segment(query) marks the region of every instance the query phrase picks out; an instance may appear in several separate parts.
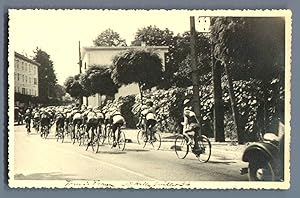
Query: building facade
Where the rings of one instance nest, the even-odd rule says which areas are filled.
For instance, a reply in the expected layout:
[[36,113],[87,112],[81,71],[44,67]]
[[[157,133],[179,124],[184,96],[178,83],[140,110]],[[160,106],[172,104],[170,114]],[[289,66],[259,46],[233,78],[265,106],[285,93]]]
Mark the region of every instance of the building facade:
[[[133,49],[142,49],[151,50],[155,52],[160,58],[162,61],[163,69],[164,71],[165,63],[165,55],[168,51],[168,46],[122,46],[118,47],[83,47],[82,49],[82,53],[81,55],[82,59],[83,73],[89,66],[94,65],[111,65],[112,63],[113,58],[118,54],[126,50]],[[133,83],[133,84],[125,86],[120,87],[118,91],[118,93],[114,96],[117,98],[121,96],[133,95],[139,93],[139,90],[138,85]],[[95,95],[87,98],[84,98],[84,104],[86,104],[94,106],[98,106],[100,105],[103,98],[98,94]]]
[[[30,59],[23,55],[16,52],[14,54],[14,92],[17,93],[28,96],[38,97],[39,96],[38,89],[38,68],[40,64]],[[20,101],[16,101],[17,104]]]

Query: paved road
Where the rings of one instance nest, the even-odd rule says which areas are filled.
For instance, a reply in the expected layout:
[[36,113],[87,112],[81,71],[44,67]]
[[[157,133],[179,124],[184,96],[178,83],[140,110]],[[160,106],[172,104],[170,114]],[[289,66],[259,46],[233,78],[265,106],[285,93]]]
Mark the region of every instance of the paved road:
[[246,166],[243,162],[236,160],[223,160],[213,156],[208,163],[202,164],[190,153],[185,160],[178,159],[173,151],[158,151],[150,149],[144,149],[139,145],[135,143],[130,143],[126,144],[126,148],[124,152],[112,149],[108,146],[102,146],[100,152],[96,154],[91,150],[85,151],[85,147],[71,144],[69,138],[63,143],[56,142],[52,131],[47,140],[43,139],[34,133],[27,135],[24,126],[15,126],[15,145],[15,179],[52,180],[74,180],[78,179],[85,180],[113,180],[136,181],[149,181],[153,180],[166,181],[246,181],[248,177],[239,175],[239,168]]

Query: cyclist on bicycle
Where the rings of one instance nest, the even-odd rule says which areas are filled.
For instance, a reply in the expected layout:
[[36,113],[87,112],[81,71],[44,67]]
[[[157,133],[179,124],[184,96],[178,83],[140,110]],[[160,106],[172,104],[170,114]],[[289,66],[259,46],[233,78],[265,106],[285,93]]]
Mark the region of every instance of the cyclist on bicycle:
[[58,129],[61,128],[62,128],[63,131],[61,132],[65,132],[64,131],[65,115],[64,115],[62,110],[58,110],[58,113],[56,115],[56,137],[58,134]]
[[[90,140],[88,144],[89,145],[90,145],[94,139],[95,134],[96,136],[96,131],[98,122],[97,121],[97,115],[95,111],[95,107],[94,109],[90,106],[89,105],[88,109],[87,113],[86,111],[84,116],[86,119],[86,133],[91,135],[88,136],[92,138]],[[91,128],[91,133],[89,133],[89,132]]]
[[117,129],[121,128],[125,123],[125,120],[123,116],[122,116],[120,111],[119,108],[114,108],[111,110],[110,117],[112,121],[112,126],[113,142],[113,147],[116,147],[118,143],[120,136],[120,132],[118,129],[118,135],[116,140],[116,134],[115,134]]
[[146,117],[147,109],[148,109],[147,105],[142,105],[141,108],[139,119],[139,121],[137,125],[136,124],[137,128],[143,129],[141,130],[146,130]]
[[104,121],[105,117],[103,113],[100,109],[96,108],[95,107],[95,111],[97,118],[97,122],[98,132],[101,133],[102,131],[101,132],[102,126],[104,123]]
[[40,117],[40,113],[38,109],[39,108],[35,108],[33,112],[33,127],[35,127],[38,132],[39,130],[39,125]]
[[65,116],[66,120],[65,118],[66,124],[66,131],[69,131],[69,126],[72,122],[72,112],[69,106],[68,108],[66,108],[64,112]]
[[30,127],[31,119],[32,115],[31,114],[30,109],[27,109],[24,115],[26,126],[28,134],[30,131]]
[[142,114],[144,114],[146,123],[146,140],[144,141],[148,141],[148,136],[150,136],[150,142],[153,141],[153,128],[156,124],[157,122],[155,114],[155,108],[153,106],[153,102],[149,100],[149,101],[146,102],[147,108],[144,110],[143,110]]
[[82,113],[79,109],[78,107],[74,107],[71,113],[71,117],[73,118],[73,127],[72,131],[73,133],[73,137],[75,137],[75,128],[78,127],[76,128],[81,128],[83,123],[83,118]]
[[[42,130],[45,126],[46,127],[49,129],[50,127],[50,123],[51,121],[49,112],[43,109],[41,113],[41,117],[40,121],[41,119],[40,125],[42,126],[40,126]],[[42,134],[41,135],[42,137]]]
[[184,107],[183,113],[184,117],[183,128],[183,134],[187,135],[188,139],[188,144],[191,144],[192,142],[192,141],[188,133],[190,132],[194,132],[194,146],[193,150],[197,152],[200,151],[198,140],[199,140],[199,135],[200,125],[195,113],[192,110],[191,102],[189,99],[185,99],[183,103]]

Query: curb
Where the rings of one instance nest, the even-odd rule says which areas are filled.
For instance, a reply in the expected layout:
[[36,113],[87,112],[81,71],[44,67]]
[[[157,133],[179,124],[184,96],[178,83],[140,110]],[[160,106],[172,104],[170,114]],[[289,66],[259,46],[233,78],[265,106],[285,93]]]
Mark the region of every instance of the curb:
[[[212,156],[220,158],[223,160],[240,160],[242,159],[243,149],[241,149],[237,151],[233,151],[225,150],[221,148],[216,148],[217,146],[220,147],[224,146],[225,147],[230,147],[231,145],[227,142],[223,143],[215,142],[211,142],[212,146],[211,153]],[[159,150],[166,151],[174,151],[174,143],[175,139],[166,139],[162,137],[161,142],[161,146]],[[136,136],[137,130],[128,130],[129,134],[130,133],[132,134],[125,140],[129,143],[137,143],[135,139],[134,139]]]

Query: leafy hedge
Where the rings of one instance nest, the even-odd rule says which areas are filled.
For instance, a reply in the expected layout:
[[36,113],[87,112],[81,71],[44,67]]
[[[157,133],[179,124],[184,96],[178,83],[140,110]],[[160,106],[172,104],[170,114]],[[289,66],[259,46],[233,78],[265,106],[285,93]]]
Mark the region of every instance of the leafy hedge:
[[[283,87],[279,88],[279,79],[274,79],[267,84],[267,91],[264,95],[262,82],[257,80],[250,80],[248,81],[242,80],[234,82],[234,91],[239,112],[240,120],[239,120],[245,135],[246,140],[251,141],[256,140],[263,129],[268,130],[277,118],[276,112],[283,110],[277,107],[283,104]],[[156,114],[158,118],[158,129],[163,132],[179,132],[181,129],[181,123],[183,120],[183,99],[192,97],[192,90],[190,89],[176,88],[174,87],[167,90],[159,90],[144,92],[143,102],[138,96],[127,96],[114,101],[115,105],[121,106],[121,112],[125,118],[127,123],[127,127],[135,127],[138,120],[141,104],[148,100],[152,100],[156,109]],[[213,107],[214,103],[213,94],[213,86],[209,84],[200,86],[200,108],[203,133],[210,137],[213,137]],[[224,78],[222,84],[224,107],[224,118],[225,136],[233,140],[236,140],[236,129],[233,120],[229,95],[227,82]]]

